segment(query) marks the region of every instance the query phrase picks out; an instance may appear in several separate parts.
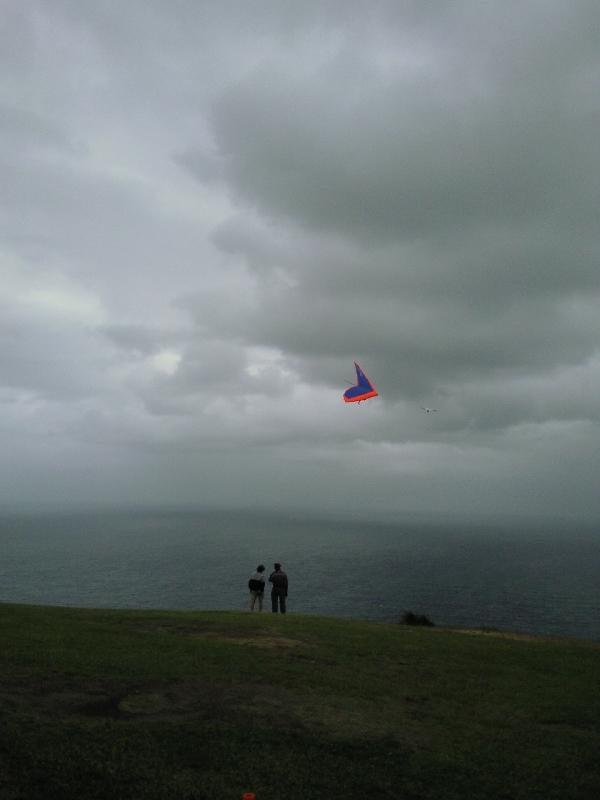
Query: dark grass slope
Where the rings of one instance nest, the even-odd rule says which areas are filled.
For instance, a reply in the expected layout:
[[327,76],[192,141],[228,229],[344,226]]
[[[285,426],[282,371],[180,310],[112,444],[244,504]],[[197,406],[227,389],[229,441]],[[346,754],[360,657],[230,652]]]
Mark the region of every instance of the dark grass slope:
[[0,799],[5,800],[80,800],[239,799],[244,791],[254,790],[258,800],[310,800],[314,798],[402,798],[590,800],[600,795],[600,645],[593,643],[366,623],[324,618],[213,612],[146,612],[83,610],[0,605],[0,702],[2,713],[0,737]]

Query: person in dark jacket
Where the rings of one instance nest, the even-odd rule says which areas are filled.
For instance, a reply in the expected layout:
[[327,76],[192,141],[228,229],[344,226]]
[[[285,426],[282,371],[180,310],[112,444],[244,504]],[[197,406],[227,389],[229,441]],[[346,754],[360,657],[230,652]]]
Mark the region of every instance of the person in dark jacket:
[[262,611],[263,605],[263,600],[265,584],[265,578],[264,576],[265,566],[260,563],[257,568],[256,572],[252,574],[248,582],[248,587],[250,591],[250,611],[253,611],[256,603],[258,600],[258,607],[259,611]]
[[272,585],[271,597],[272,601],[272,612],[277,614],[278,610],[282,613],[286,613],[286,600],[288,593],[288,579],[286,573],[282,571],[280,563],[274,563],[274,570],[269,577],[269,581]]

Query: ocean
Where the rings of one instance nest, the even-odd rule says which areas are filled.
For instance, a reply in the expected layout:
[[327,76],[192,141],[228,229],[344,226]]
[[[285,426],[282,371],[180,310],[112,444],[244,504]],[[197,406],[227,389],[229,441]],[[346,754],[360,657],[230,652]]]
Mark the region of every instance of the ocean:
[[297,514],[211,510],[202,512],[106,512],[34,515],[7,515],[0,517],[0,602],[87,607],[175,609],[244,609],[247,603],[247,577],[263,562],[269,572],[274,561],[280,561],[289,577],[288,611],[395,623],[406,610],[426,615],[437,625],[493,628],[526,633],[567,636],[600,640],[600,526],[571,522],[486,522],[412,518],[388,522],[327,517],[323,519]]

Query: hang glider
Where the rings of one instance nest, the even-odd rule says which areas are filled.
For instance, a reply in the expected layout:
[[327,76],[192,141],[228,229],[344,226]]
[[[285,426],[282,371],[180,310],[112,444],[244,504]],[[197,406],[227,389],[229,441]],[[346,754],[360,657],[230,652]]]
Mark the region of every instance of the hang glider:
[[354,362],[356,373],[356,383],[344,392],[343,398],[346,403],[363,401],[379,395],[374,386],[360,367],[356,362]]
[[435,408],[421,407],[421,409],[425,411],[427,414],[438,411],[439,410]]

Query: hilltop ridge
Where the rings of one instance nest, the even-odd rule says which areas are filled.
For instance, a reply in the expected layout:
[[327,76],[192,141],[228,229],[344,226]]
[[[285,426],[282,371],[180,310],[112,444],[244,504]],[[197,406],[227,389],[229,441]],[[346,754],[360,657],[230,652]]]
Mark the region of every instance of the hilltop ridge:
[[0,605],[2,707],[0,796],[7,799],[136,798],[238,799],[244,791],[254,791],[258,800],[305,800],[309,798],[531,798],[587,800],[600,794],[600,768],[596,759],[600,746],[600,643],[495,632],[414,627],[319,617],[230,612],[124,611]]

